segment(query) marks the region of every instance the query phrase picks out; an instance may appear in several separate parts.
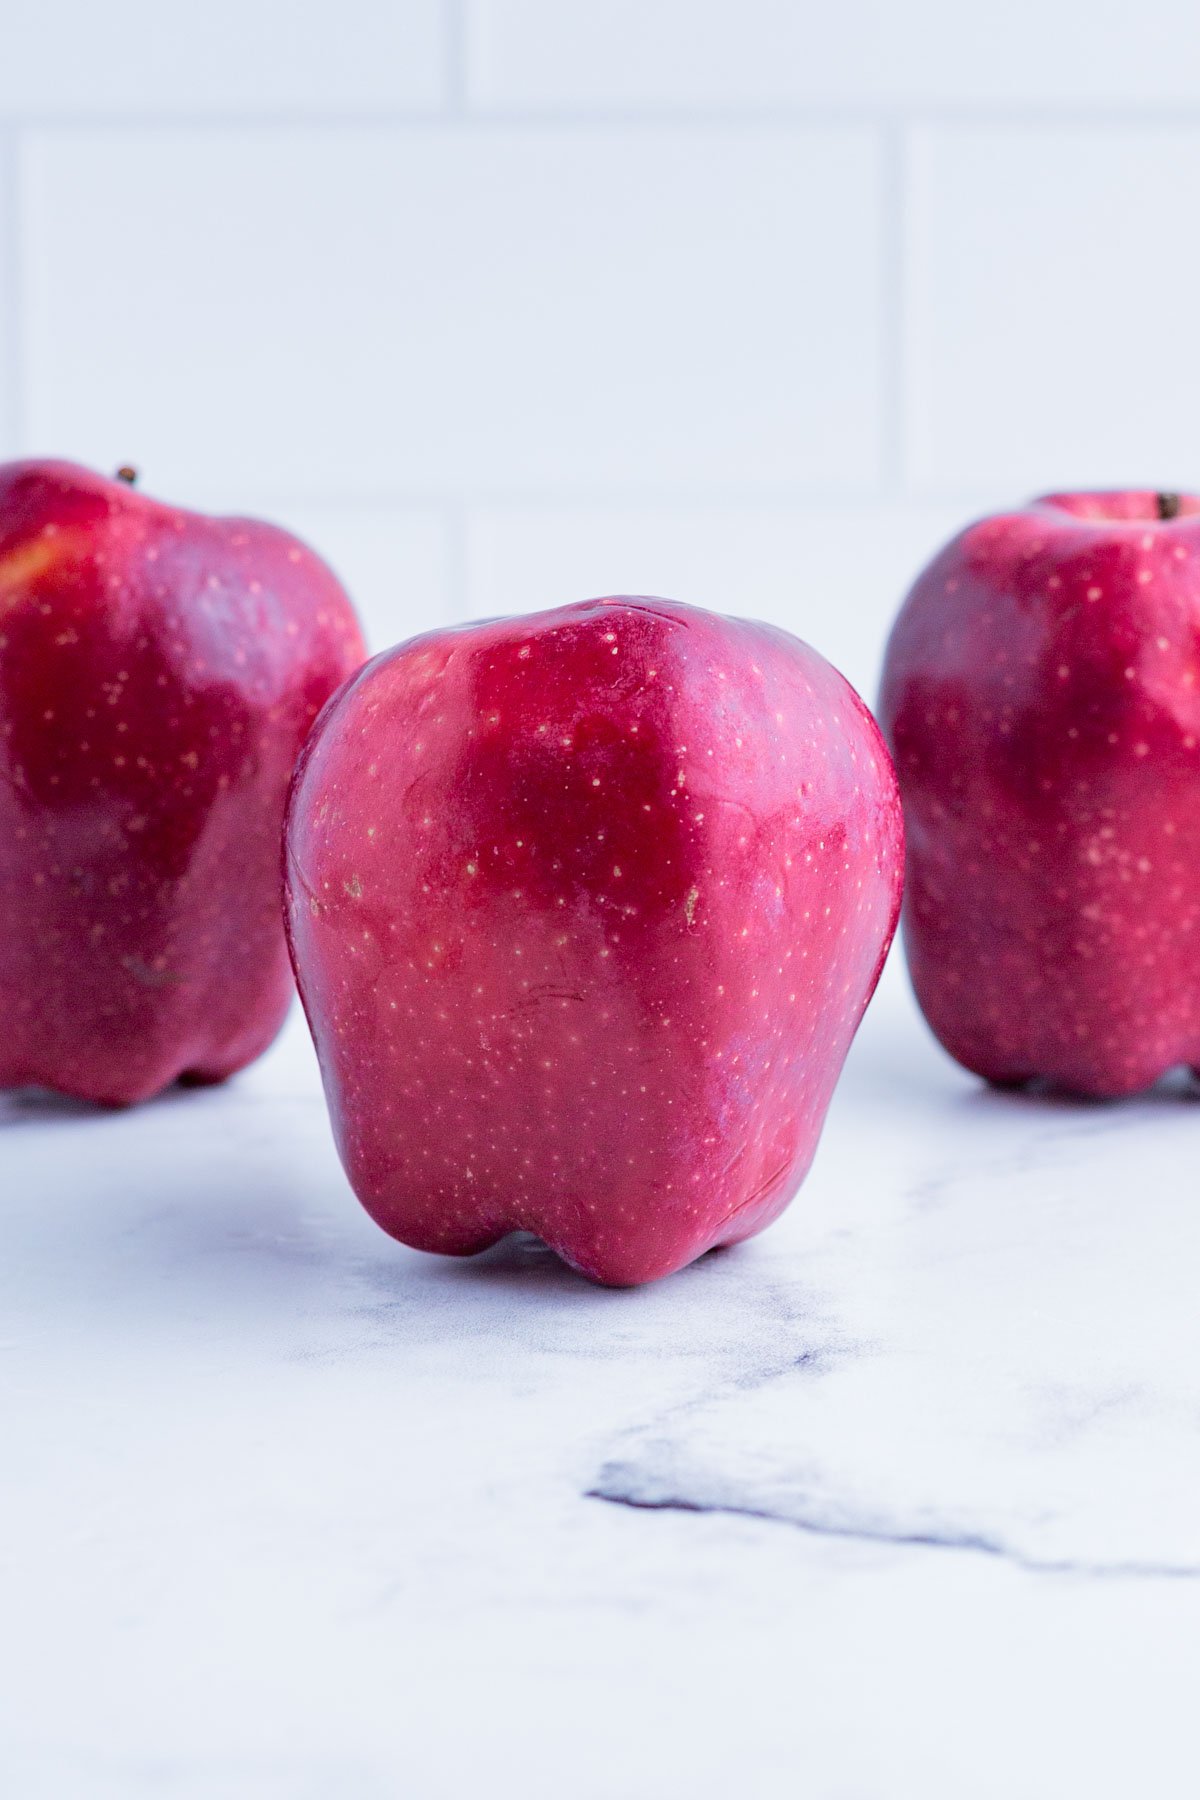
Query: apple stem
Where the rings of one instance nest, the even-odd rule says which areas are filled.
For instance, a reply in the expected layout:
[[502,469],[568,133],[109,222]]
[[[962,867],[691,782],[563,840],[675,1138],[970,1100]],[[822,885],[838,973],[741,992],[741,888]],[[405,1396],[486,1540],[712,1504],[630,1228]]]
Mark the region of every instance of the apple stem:
[[1171,492],[1159,492],[1156,497],[1157,513],[1159,520],[1166,521],[1173,519],[1179,515],[1181,507],[1181,494]]
[[[123,465],[116,470],[116,479],[131,485],[135,485],[138,478],[138,470],[131,465]],[[1162,498],[1160,495],[1160,503]]]

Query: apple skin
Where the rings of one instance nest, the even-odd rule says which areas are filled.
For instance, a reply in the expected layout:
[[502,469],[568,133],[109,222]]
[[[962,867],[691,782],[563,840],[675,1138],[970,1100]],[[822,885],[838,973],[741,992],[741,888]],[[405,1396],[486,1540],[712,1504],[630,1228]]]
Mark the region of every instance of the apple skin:
[[909,838],[904,940],[916,996],[936,1036],[957,1061],[995,1084],[1014,1085],[1037,1079],[1082,1096],[1113,1098],[1142,1091],[1173,1067],[1200,1059],[1200,497],[1135,492],[1053,495],[965,529],[916,580],[892,633],[886,659],[880,714],[899,772]]
[[280,902],[281,830],[287,787],[300,746],[320,706],[365,655],[352,607],[330,569],[295,539],[274,527],[245,520],[207,518],[159,504],[129,485],[63,462],[23,462],[0,466],[0,1013],[0,1087],[39,1085],[79,1099],[118,1106],[149,1098],[177,1079],[216,1083],[254,1059],[277,1034],[292,992]]
[[292,787],[287,826],[287,924],[300,991],[316,1041],[340,1154],[357,1196],[382,1228],[416,1249],[469,1256],[520,1227],[535,1233],[576,1269],[610,1286],[643,1283],[762,1229],[785,1207],[810,1165],[833,1087],[895,931],[902,879],[902,821],[891,763],[871,715],[842,677],[805,645],[777,630],[656,599],[616,597],[427,635],[374,659],[330,704],[307,744]]

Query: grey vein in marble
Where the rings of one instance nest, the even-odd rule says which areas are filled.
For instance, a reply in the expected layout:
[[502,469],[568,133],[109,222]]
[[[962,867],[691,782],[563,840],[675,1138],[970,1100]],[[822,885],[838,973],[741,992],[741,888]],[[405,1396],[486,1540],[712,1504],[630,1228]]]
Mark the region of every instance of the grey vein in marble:
[[813,1532],[997,1554],[1031,1568],[1108,1574],[1200,1576],[1200,1203],[1200,1112],[1179,1090],[1108,1109],[992,1095],[934,1078],[880,1098],[876,1131],[862,1136],[842,1201],[846,1221],[811,1246],[805,1267],[838,1350],[707,1397],[632,1431],[612,1451],[589,1492],[600,1498],[637,1507],[730,1512],[783,1521]]

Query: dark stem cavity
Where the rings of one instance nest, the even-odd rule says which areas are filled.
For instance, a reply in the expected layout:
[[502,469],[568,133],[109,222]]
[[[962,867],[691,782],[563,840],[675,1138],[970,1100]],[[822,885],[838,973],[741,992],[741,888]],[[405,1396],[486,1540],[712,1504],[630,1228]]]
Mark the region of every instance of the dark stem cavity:
[[1156,495],[1157,515],[1160,521],[1171,521],[1180,514],[1182,497],[1180,493],[1170,492],[1160,492]]

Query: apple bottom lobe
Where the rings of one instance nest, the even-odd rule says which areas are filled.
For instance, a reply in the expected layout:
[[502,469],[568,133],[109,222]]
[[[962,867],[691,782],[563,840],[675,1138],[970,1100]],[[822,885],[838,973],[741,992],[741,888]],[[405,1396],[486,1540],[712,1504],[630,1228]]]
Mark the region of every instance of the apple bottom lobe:
[[[867,998],[862,980],[849,1007],[830,1005],[811,1042],[790,1044],[778,1062],[775,1044],[731,1039],[712,1064],[662,1068],[660,1087],[644,1064],[638,1070],[650,1090],[647,1110],[560,1105],[552,1089],[539,1104],[540,1058],[492,1108],[474,1076],[464,1089],[447,1069],[427,1082],[433,1104],[416,1113],[403,1108],[401,1093],[413,1080],[413,1066],[389,1056],[397,1078],[366,1107],[356,1106],[333,1068],[325,1068],[340,1152],[357,1194],[376,1224],[413,1249],[462,1257],[476,1256],[515,1231],[531,1232],[574,1269],[606,1286],[632,1286],[670,1274],[713,1248],[731,1245],[760,1232],[786,1208],[811,1166],[830,1098]],[[617,1091],[622,1069],[604,1066],[605,1044],[600,1036],[589,1040],[589,1065],[601,1070],[599,1092]],[[733,1082],[721,1073],[731,1058],[749,1064],[745,1078]],[[587,1079],[573,1069],[567,1087],[588,1093]],[[636,1045],[640,1061],[652,1052],[653,1040]],[[444,1120],[431,1131],[431,1113],[440,1109]],[[675,1111],[687,1112],[688,1125],[676,1126]]]
[[1102,1106],[1136,1098],[1147,1093],[1181,1073],[1193,1080],[1200,1080],[1200,1060],[1193,1062],[1185,1054],[1151,1065],[1134,1074],[1097,1077],[1092,1071],[1045,1075],[1027,1070],[1000,1073],[954,1048],[940,1032],[935,1032],[943,1046],[960,1064],[978,1076],[996,1093],[1042,1095],[1049,1099]]
[[223,1085],[236,1071],[234,1067],[226,1068],[196,1066],[183,1069],[177,1078],[177,1085],[184,1088],[202,1088]]
[[[584,1233],[578,1229],[578,1210],[571,1208],[571,1223],[564,1227],[536,1209],[507,1216],[503,1222],[461,1231],[415,1229],[406,1209],[359,1194],[370,1217],[391,1236],[408,1247],[427,1253],[470,1260],[517,1233],[527,1232],[542,1241],[563,1263],[601,1286],[621,1288],[638,1286],[672,1275],[712,1250],[730,1247],[760,1233],[784,1211],[800,1187],[814,1158],[815,1143],[805,1156],[779,1172],[753,1194],[737,1204],[717,1226],[708,1219],[687,1239],[675,1234],[657,1250],[631,1249],[608,1224],[608,1206],[603,1209],[606,1223]],[[654,1213],[654,1200],[642,1195],[641,1206],[648,1216]]]
[[24,1056],[8,1066],[0,1065],[0,1090],[38,1089],[109,1110],[124,1110],[156,1098],[174,1086],[196,1089],[221,1085],[259,1058],[277,1038],[290,1008],[293,989],[287,973],[277,967],[271,1000],[260,999],[252,1027],[241,1026],[215,1039],[196,1022],[212,1010],[193,1005],[184,1018],[163,1014],[142,1031],[127,1020],[118,1028],[101,1020],[94,1032],[82,1032],[76,1017],[70,1039],[64,1031],[57,1047],[41,1059]]
[[904,929],[906,955],[914,990],[924,1016],[941,1045],[959,1064],[1001,1092],[1033,1091],[1086,1101],[1109,1102],[1136,1097],[1183,1069],[1200,1077],[1200,1020],[1178,1017],[1191,1009],[1156,994],[1143,1009],[1129,993],[1099,985],[1090,971],[1025,963],[987,970],[986,957],[975,962],[970,973],[971,1006],[963,1007],[967,979],[961,942],[949,943],[942,954],[930,944],[928,929],[906,917]]
[[961,1065],[980,1077],[990,1088],[1001,1094],[1043,1095],[1048,1099],[1105,1105],[1136,1098],[1147,1093],[1181,1071],[1193,1079],[1200,1079],[1200,1066],[1181,1056],[1128,1077],[1098,1078],[1091,1073],[1067,1073],[1060,1075],[1043,1075],[1029,1071],[998,1073],[952,1045],[940,1032],[935,1032],[943,1046]]

